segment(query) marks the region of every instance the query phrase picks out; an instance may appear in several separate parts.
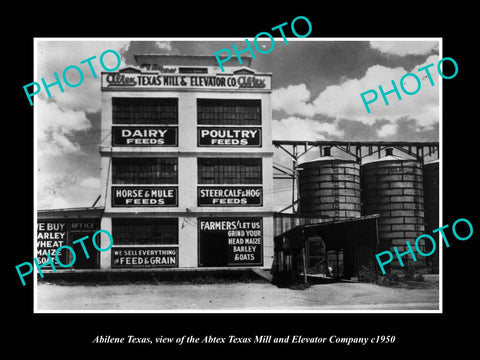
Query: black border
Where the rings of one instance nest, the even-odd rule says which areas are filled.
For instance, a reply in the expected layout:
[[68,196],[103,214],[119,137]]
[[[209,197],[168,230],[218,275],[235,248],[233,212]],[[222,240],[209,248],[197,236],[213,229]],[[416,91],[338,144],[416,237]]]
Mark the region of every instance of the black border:
[[[64,223],[65,227],[69,228],[69,223],[68,219],[56,218],[58,219],[39,219],[37,222],[37,226],[41,223]],[[58,255],[56,253],[60,247],[64,246],[68,246],[72,247],[70,242],[69,235],[69,230],[64,230],[65,236],[68,237],[64,240],[65,244],[54,249],[54,255]],[[39,240],[37,236],[37,252],[36,256],[37,260],[41,260],[38,255],[38,250],[42,249],[51,251],[50,250],[54,248],[48,248],[39,247],[38,241],[46,241],[44,240]],[[49,253],[54,263],[56,270],[64,268],[58,264],[56,257]],[[66,250],[63,255],[61,260],[66,262],[68,260],[68,256]],[[55,233],[55,231],[44,230],[45,233]],[[52,265],[46,265],[46,269],[52,269]],[[44,254],[41,258],[46,257]],[[73,266],[74,264],[71,265],[67,267]],[[43,262],[39,265],[44,264]]]
[[262,243],[260,247],[261,251],[260,258],[262,263],[250,263],[234,264],[228,263],[228,257],[227,260],[227,267],[231,268],[248,267],[259,267],[263,266],[264,262],[264,235],[263,216],[256,216],[252,215],[237,216],[199,217],[197,219],[197,263],[199,268],[205,268],[206,266],[201,263],[200,253],[200,235],[201,237],[200,221],[208,220],[217,221],[228,220],[226,221],[238,220],[242,221],[253,220],[259,220],[261,225],[262,237]]
[[[200,9],[181,10],[177,4],[162,3],[160,11],[150,13],[120,6],[95,4],[95,8],[76,9],[75,17],[71,13],[70,21],[62,21],[62,15],[56,16],[56,7],[33,4],[11,11],[16,13],[18,27],[7,32],[8,64],[15,57],[15,70],[8,73],[8,93],[15,101],[15,122],[6,122],[7,127],[15,126],[15,132],[23,135],[24,141],[19,151],[21,156],[8,156],[5,160],[9,169],[17,171],[11,191],[7,194],[16,208],[8,213],[21,221],[12,240],[5,242],[6,255],[2,264],[8,288],[4,309],[15,316],[8,319],[9,331],[4,335],[5,347],[17,356],[38,355],[47,346],[58,354],[74,353],[91,357],[106,354],[162,356],[169,353],[183,355],[191,351],[196,357],[201,353],[249,356],[265,349],[264,357],[279,354],[283,357],[308,353],[322,355],[347,356],[357,352],[363,356],[373,353],[387,357],[398,356],[415,357],[444,355],[446,350],[475,353],[477,340],[476,332],[467,326],[478,305],[475,297],[478,247],[478,213],[475,196],[478,185],[476,119],[473,105],[478,102],[478,93],[472,89],[478,64],[474,55],[477,41],[474,24],[478,22],[474,6],[454,4],[419,4],[411,8],[396,4],[360,3],[330,4],[286,4],[262,9],[261,5],[229,4],[216,7],[199,4]],[[23,288],[13,266],[32,258],[33,210],[33,108],[28,104],[22,86],[33,81],[33,37],[40,37],[251,37],[276,25],[290,21],[297,15],[307,16],[313,25],[312,37],[443,37],[443,56],[453,57],[460,66],[458,77],[444,82],[443,91],[443,224],[452,224],[457,218],[466,217],[472,222],[475,232],[472,239],[463,243],[457,242],[443,253],[444,288],[443,293],[444,310],[442,314],[156,314],[33,314],[33,288],[30,281]],[[391,334],[397,337],[396,343],[387,346],[363,347],[301,345],[259,346],[192,345],[183,347],[169,346],[149,346],[93,345],[91,339],[100,334],[125,337],[130,332],[139,336],[226,335],[251,336],[255,334],[322,336],[330,334],[360,336]],[[53,334],[45,337],[44,330]]]
[[[178,268],[179,264],[179,245],[176,246],[155,247],[153,246],[140,246],[128,247],[122,246],[112,247],[111,252],[112,250],[111,261],[111,269],[148,269],[171,268]],[[166,266],[132,266],[118,265],[114,264],[115,255],[113,252],[116,250],[122,250],[120,251],[127,250],[155,250],[159,249],[163,250],[167,250],[176,249],[175,263],[174,267],[170,265]]]
[[[257,185],[250,186],[242,185],[234,186],[236,185],[231,186],[227,185],[219,185],[215,186],[197,186],[197,207],[212,207],[216,208],[227,207],[263,207],[263,186],[255,186]],[[203,204],[200,203],[200,191],[204,189],[228,189],[226,188],[233,189],[239,189],[243,188],[254,189],[260,189],[259,204],[243,204],[237,205],[239,204],[225,205]]]
[[[197,147],[218,148],[262,148],[262,137],[263,133],[262,131],[262,127],[256,127],[248,126],[244,127],[238,126],[239,127],[229,126],[218,126],[218,127],[202,125],[197,125]],[[259,137],[259,144],[245,145],[201,145],[201,139],[200,131],[203,129],[213,130],[215,129],[224,130],[228,130],[232,129],[236,130],[251,129],[260,130]]]
[[[161,147],[178,147],[178,125],[173,126],[163,125],[112,125],[112,134],[111,132],[112,138],[112,147],[150,147],[154,148]],[[174,137],[175,139],[174,144],[158,144],[154,145],[150,144],[120,144],[116,143],[115,131],[123,129],[149,129],[147,128],[165,129],[170,130],[171,128],[174,132]],[[147,138],[150,139],[150,137]]]
[[212,87],[207,86],[203,87],[199,86],[188,86],[190,87],[175,86],[153,85],[151,87],[137,84],[133,85],[111,85],[104,86],[103,83],[104,75],[119,74],[123,74],[138,76],[172,77],[195,78],[201,77],[206,78],[233,78],[235,79],[248,76],[255,78],[255,76],[269,78],[271,79],[271,75],[259,73],[246,75],[242,74],[225,74],[221,73],[215,74],[168,74],[153,72],[150,71],[145,73],[124,73],[116,71],[118,72],[101,72],[101,87],[102,91],[128,91],[128,89],[136,89],[133,91],[155,91],[159,89],[169,91],[196,91],[196,92],[205,90],[210,91],[220,91],[225,92],[232,91],[242,91],[256,93],[268,93],[272,90],[265,87],[232,87],[226,88],[214,86]]
[[[91,240],[93,241],[93,235],[101,229],[100,218],[64,218],[59,217],[55,218],[46,218],[37,220],[37,224],[43,222],[60,222],[65,223],[67,229],[65,233],[67,237],[63,246],[67,245],[73,249],[77,255],[75,256],[85,256],[82,250],[79,253],[80,247],[78,246],[74,246],[73,242],[81,238],[77,235],[80,233],[90,233]],[[55,257],[52,257],[57,272],[68,269],[100,269],[100,252],[96,250],[93,254],[89,252],[89,257],[90,261],[94,262],[93,267],[75,267],[76,261],[71,265],[66,267],[61,267],[57,262]],[[98,225],[93,231],[84,230],[80,231],[70,229],[73,222],[91,222]],[[46,269],[53,270],[50,264]],[[38,240],[37,238],[37,251],[38,249]],[[37,260],[38,258],[38,254],[36,254]]]
[[[111,185],[111,207],[120,208],[149,208],[153,207],[154,208],[159,207],[163,208],[170,207],[178,207],[179,201],[178,185],[174,186],[169,186],[141,185],[135,186],[137,185],[127,185],[123,186],[117,185]],[[143,189],[175,189],[175,205],[166,204],[168,205],[154,205],[156,204],[148,205],[119,205],[115,204],[115,197],[113,193],[115,189],[130,189],[128,188]]]

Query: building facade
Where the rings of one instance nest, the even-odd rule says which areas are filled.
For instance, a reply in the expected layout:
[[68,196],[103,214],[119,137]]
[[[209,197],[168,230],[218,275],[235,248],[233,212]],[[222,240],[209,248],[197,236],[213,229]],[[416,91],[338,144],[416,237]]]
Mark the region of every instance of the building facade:
[[[137,66],[126,67],[116,72],[102,72],[102,134],[108,134],[100,145],[102,196],[104,210],[101,221],[101,228],[110,232],[114,239],[113,248],[100,254],[100,269],[131,268],[191,268],[270,267],[273,256],[273,151],[271,135],[271,74],[254,72],[250,67],[250,59],[244,59],[243,64],[234,63],[221,72],[214,56],[137,55]],[[101,241],[108,244],[106,236]]]

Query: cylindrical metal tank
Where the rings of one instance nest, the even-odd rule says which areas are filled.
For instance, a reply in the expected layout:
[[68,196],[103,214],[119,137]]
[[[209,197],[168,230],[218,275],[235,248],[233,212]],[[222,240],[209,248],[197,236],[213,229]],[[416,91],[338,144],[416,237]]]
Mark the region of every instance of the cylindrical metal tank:
[[299,191],[300,195],[299,208],[300,214],[309,215],[317,215],[323,217],[338,219],[357,217],[361,215],[360,164],[355,161],[343,159],[331,156],[330,148],[324,148],[324,156],[307,162],[299,164]]
[[[425,232],[424,221],[423,165],[420,161],[394,156],[392,148],[387,148],[385,157],[362,165],[362,189],[363,211],[365,215],[379,214],[378,224],[379,244],[379,251],[389,250],[393,252],[393,246],[397,247],[398,252],[402,253],[408,250],[406,243],[408,241],[414,250],[416,238]],[[412,261],[411,255],[406,255],[401,258],[406,266],[424,267],[424,257],[417,256],[417,262]],[[390,264],[391,270],[398,270],[402,268],[394,255],[394,260]],[[423,241],[419,241],[419,248],[424,252]]]
[[[439,232],[433,233],[433,230],[439,228],[439,198],[440,194],[439,185],[439,160],[438,160],[424,164],[424,197],[425,219],[425,232],[435,238],[437,243],[437,247],[438,249]],[[439,262],[438,251],[435,251],[432,255],[426,258],[426,265],[429,270],[436,272],[438,272]],[[433,249],[431,242],[427,241],[425,245],[427,253]]]
[[[314,215],[325,220],[338,220],[352,218],[361,216],[360,164],[353,160],[349,160],[331,156],[330,147],[325,147],[323,157],[299,164],[299,211],[301,215]],[[323,273],[329,276],[342,277],[351,275],[345,274],[344,261],[350,264],[353,260],[342,250],[335,250],[326,248],[322,240],[317,242],[314,238],[309,238],[306,249],[309,273]]]

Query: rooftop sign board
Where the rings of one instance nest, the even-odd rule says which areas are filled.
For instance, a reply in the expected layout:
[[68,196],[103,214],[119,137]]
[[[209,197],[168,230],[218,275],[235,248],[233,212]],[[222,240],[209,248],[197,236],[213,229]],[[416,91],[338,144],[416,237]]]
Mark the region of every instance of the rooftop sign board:
[[257,75],[253,72],[244,70],[240,72],[232,74],[171,74],[156,72],[143,72],[139,70],[126,68],[123,71],[102,73],[102,91],[117,90],[155,90],[164,89],[187,90],[193,89],[200,90],[206,89],[225,90],[271,91],[271,75]]

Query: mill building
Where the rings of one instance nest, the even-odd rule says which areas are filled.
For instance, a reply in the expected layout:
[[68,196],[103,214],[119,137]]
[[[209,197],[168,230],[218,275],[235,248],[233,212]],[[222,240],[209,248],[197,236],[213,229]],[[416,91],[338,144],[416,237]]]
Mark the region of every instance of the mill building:
[[[58,248],[102,229],[112,233],[113,245],[108,251],[98,252],[89,244],[90,259],[80,257],[68,271],[92,271],[103,272],[220,269],[225,271],[239,269],[263,269],[278,273],[282,271],[352,278],[357,275],[362,266],[374,266],[376,252],[405,244],[425,232],[439,226],[439,143],[319,141],[285,141],[272,139],[272,111],[271,106],[272,74],[251,69],[251,58],[231,59],[222,72],[213,56],[196,56],[144,54],[135,56],[136,65],[101,74],[101,130],[105,137],[100,144],[101,174],[101,193],[98,201],[90,208],[38,210],[36,251],[39,263],[46,262],[46,254],[54,254]],[[285,209],[274,211],[274,179],[286,179],[292,183],[292,204]],[[273,163],[273,151],[284,151],[292,158],[291,168],[280,167]],[[438,259],[433,258],[411,264],[419,269],[438,269]],[[71,261],[71,254],[63,251],[58,257],[64,264]],[[104,236],[99,236],[99,247],[106,248],[110,239]],[[306,161],[304,155],[316,151],[319,155]],[[399,269],[398,263],[392,262],[389,271]]]

